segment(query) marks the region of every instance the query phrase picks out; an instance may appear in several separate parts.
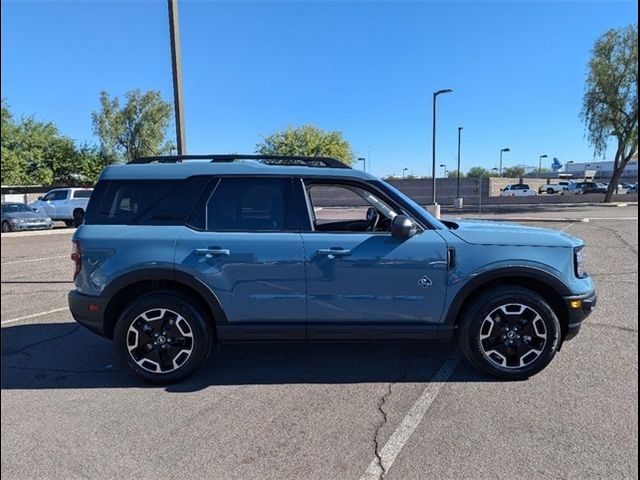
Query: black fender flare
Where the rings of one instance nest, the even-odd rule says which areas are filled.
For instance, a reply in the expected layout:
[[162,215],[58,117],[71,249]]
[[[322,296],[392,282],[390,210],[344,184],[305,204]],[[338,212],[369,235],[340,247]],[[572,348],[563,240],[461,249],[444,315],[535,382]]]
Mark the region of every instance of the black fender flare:
[[561,296],[569,296],[573,293],[558,277],[544,270],[533,267],[521,266],[515,267],[511,266],[507,266],[484,272],[475,276],[464,285],[452,300],[442,326],[445,331],[453,331],[453,328],[465,302],[472,294],[485,285],[493,281],[510,278],[528,279],[542,283],[551,288]]
[[186,272],[178,271],[168,267],[147,267],[128,272],[111,281],[103,291],[100,297],[104,297],[109,301],[118,293],[129,286],[140,282],[169,281],[178,283],[196,292],[205,301],[211,312],[214,318],[216,323],[227,323],[227,318],[219,300],[213,291],[204,283]]

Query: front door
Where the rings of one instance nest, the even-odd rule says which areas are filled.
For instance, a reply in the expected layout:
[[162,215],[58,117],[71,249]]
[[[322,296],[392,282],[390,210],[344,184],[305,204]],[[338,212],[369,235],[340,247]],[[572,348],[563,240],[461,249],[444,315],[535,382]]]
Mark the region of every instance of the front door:
[[210,196],[192,216],[191,223],[179,237],[176,247],[176,269],[196,278],[207,286],[216,297],[226,316],[226,321],[216,320],[220,339],[279,339],[304,338],[306,315],[305,269],[302,239],[296,223],[297,213],[292,207],[292,182],[291,178],[256,177],[228,178],[222,177],[212,183]]
[[[435,334],[442,313],[446,292],[447,268],[447,246],[443,238],[434,230],[421,230],[411,238],[401,239],[390,236],[390,225],[393,217],[401,212],[376,192],[366,190],[366,186],[311,184],[306,185],[312,216],[312,231],[304,232],[303,236],[307,272],[309,337],[314,338],[314,326],[339,325],[370,325],[375,336],[375,326],[392,325],[413,325]],[[330,208],[337,202],[353,205],[360,203],[362,207],[347,209]],[[328,330],[320,327],[319,332]],[[366,329],[360,333],[366,336]]]
[[60,204],[66,201],[70,190],[54,190],[49,192],[44,196],[42,200],[37,202],[37,208],[43,211],[50,217],[54,219],[59,218],[57,208],[59,208]]

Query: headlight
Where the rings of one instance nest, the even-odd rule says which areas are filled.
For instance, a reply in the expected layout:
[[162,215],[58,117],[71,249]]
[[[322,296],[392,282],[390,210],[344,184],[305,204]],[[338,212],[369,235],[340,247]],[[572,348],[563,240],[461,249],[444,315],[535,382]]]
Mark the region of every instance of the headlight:
[[584,278],[588,276],[585,267],[585,258],[584,247],[577,247],[574,252],[575,273],[578,278]]
[[24,219],[20,218],[11,218],[10,220],[12,224],[19,224],[24,222]]

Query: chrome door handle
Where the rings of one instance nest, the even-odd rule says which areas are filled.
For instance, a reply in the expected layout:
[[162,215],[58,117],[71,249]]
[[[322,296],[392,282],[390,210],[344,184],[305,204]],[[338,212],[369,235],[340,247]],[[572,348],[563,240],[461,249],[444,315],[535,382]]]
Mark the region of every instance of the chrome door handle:
[[347,249],[337,248],[333,248],[323,249],[319,249],[317,253],[320,255],[324,255],[330,257],[328,258],[333,258],[337,256],[347,256],[351,255],[351,250]]
[[230,251],[229,249],[218,248],[216,247],[211,247],[213,248],[208,248],[196,249],[195,252],[196,255],[200,255],[221,256],[229,256],[231,252]]

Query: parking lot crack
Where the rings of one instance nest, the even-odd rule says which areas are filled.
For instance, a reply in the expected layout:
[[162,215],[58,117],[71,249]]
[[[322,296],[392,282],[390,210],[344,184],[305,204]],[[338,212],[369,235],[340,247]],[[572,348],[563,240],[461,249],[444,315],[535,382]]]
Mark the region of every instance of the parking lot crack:
[[393,386],[407,378],[412,362],[410,362],[406,367],[402,375],[396,380],[387,384],[386,390],[379,400],[377,406],[381,419],[374,431],[373,439],[375,459],[378,467],[377,475],[379,480],[383,480],[387,472],[387,468],[384,463],[381,453],[382,447],[380,439],[380,435],[382,428],[388,423],[388,414],[384,407],[393,392]]
[[47,372],[56,373],[101,373],[122,372],[123,369],[63,369],[56,368],[36,367],[11,366],[3,366],[3,368],[14,370],[27,371]]
[[12,350],[4,352],[2,352],[2,357],[20,354],[21,353],[26,353],[26,351],[34,347],[53,341],[66,337],[71,335],[80,329],[81,325],[77,325],[69,331],[62,334],[37,341],[26,345],[16,350]]
[[592,227],[601,230],[607,231],[615,237],[631,251],[637,258],[638,252],[637,246],[631,243],[622,235],[618,231],[614,229],[609,227],[599,226]]
[[637,328],[621,326],[617,325],[610,324],[590,321],[584,324],[588,326],[593,326],[603,328],[610,328],[633,333],[638,333],[638,329]]
[[378,465],[379,479],[383,479],[386,473],[386,469],[383,463],[380,451],[381,450],[379,436],[381,430],[388,420],[387,412],[383,409],[387,399],[391,394],[393,383],[388,383],[386,392],[379,399],[377,407],[382,419],[378,424],[374,432],[373,442],[374,444],[374,453]]

